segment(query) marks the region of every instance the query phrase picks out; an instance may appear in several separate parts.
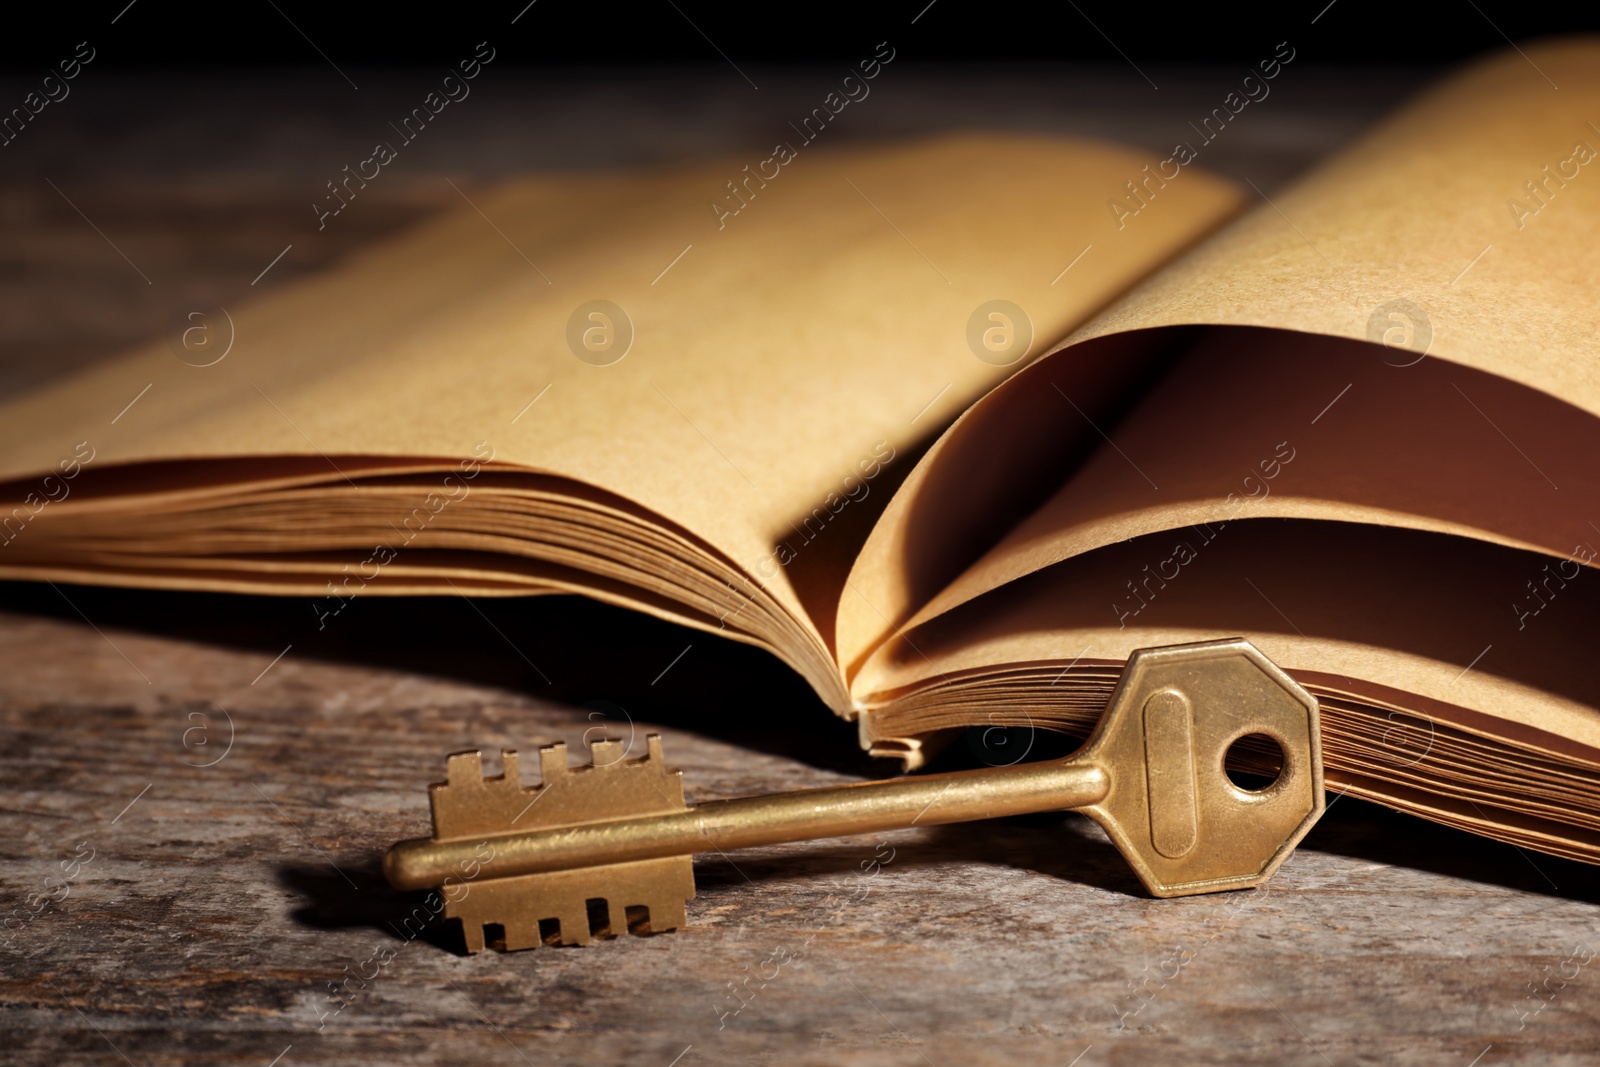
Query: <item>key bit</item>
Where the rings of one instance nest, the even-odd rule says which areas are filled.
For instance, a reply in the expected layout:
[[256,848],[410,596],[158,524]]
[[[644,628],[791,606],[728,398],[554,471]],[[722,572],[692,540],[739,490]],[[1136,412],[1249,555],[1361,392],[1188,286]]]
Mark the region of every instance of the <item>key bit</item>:
[[[385,856],[385,874],[397,889],[443,888],[447,917],[461,918],[469,952],[485,947],[485,926],[500,925],[506,950],[552,942],[586,944],[590,937],[665,930],[686,924],[685,902],[694,896],[691,853],[1067,809],[1081,810],[1101,824],[1153,896],[1170,897],[1259,886],[1274,873],[1324,811],[1319,712],[1316,700],[1248,642],[1234,639],[1135,651],[1098,726],[1082,750],[1066,759],[685,805],[680,772],[665,769],[659,735],[650,735],[645,757],[625,760],[621,742],[596,742],[591,767],[568,769],[564,745],[541,748],[542,785],[528,789],[519,784],[516,753],[507,751],[502,776],[485,779],[475,751],[450,756],[446,783],[431,786],[435,836],[400,842]],[[1259,790],[1235,784],[1226,772],[1230,757],[1277,773]]]
[[430,786],[435,842],[449,853],[450,871],[429,885],[441,886],[447,918],[460,919],[469,952],[485,948],[485,927],[501,927],[500,947],[509,950],[537,947],[542,942],[587,945],[590,937],[675,928],[686,924],[685,902],[694,896],[692,860],[688,853],[582,869],[505,877],[480,870],[508,833],[570,827],[600,819],[621,819],[686,810],[680,772],[665,769],[659,734],[649,736],[645,757],[626,761],[623,742],[602,739],[591,746],[591,766],[569,769],[565,744],[546,745],[540,749],[541,786],[528,790],[521,785],[518,752],[503,750],[501,776],[485,778],[479,751],[462,752],[447,757],[447,781]]

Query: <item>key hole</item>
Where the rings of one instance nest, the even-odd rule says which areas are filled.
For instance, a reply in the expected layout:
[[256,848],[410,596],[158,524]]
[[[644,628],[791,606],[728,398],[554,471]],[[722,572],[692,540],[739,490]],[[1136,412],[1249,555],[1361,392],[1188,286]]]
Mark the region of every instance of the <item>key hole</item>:
[[1252,733],[1241,736],[1230,745],[1224,756],[1224,769],[1231,783],[1240,790],[1251,793],[1261,793],[1274,786],[1283,774],[1285,759],[1284,749],[1277,739],[1263,733]]

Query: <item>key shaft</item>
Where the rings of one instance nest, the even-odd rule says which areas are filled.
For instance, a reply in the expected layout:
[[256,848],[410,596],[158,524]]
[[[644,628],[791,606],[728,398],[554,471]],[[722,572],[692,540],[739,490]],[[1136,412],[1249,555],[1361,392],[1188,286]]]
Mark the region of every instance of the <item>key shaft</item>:
[[[786,793],[704,802],[681,812],[592,822],[556,828],[485,835],[482,839],[442,841],[422,837],[397,843],[385,857],[385,876],[399,889],[421,889],[435,886],[476,858],[480,878],[500,878],[707,852],[1083,807],[1105,800],[1111,777],[1098,761],[1075,757],[1065,760],[819,788]],[[492,847],[492,857],[484,861],[481,840]]]
[[[595,741],[587,767],[569,767],[565,744],[548,745],[539,751],[540,786],[523,786],[517,752],[504,751],[499,776],[484,775],[480,752],[455,753],[447,760],[446,781],[429,787],[435,833],[394,845],[384,859],[385,874],[397,889],[440,888],[446,917],[460,921],[468,952],[495,945],[511,951],[549,943],[585,944],[592,938],[686,926],[686,902],[694,897],[692,854],[1076,808],[1098,822],[1152,894],[1167,897],[1254,887],[1269,878],[1324,810],[1319,709],[1315,699],[1250,643],[1237,639],[1134,651],[1093,735],[1078,753],[1066,759],[685,805],[681,774],[665,765],[659,735],[647,736],[644,755],[630,759],[621,741]],[[1228,777],[1245,766],[1261,773],[1252,785]]]

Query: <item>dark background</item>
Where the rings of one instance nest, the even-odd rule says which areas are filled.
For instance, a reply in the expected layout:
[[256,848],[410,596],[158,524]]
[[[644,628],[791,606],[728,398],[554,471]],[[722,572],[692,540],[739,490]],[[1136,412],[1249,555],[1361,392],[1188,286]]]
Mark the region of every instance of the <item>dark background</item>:
[[774,4],[709,4],[699,0],[661,0],[625,5],[584,4],[568,0],[517,0],[488,4],[376,5],[311,4],[303,0],[253,0],[237,5],[172,4],[157,0],[114,0],[85,5],[51,5],[27,11],[27,26],[11,25],[0,44],[0,65],[16,73],[49,66],[85,38],[102,52],[96,63],[118,69],[243,67],[288,64],[354,66],[446,64],[466,47],[488,38],[501,53],[497,62],[527,66],[696,65],[729,61],[760,66],[852,62],[888,38],[909,62],[1048,63],[1062,62],[1251,63],[1288,38],[1308,61],[1373,64],[1450,63],[1516,41],[1600,26],[1594,4],[1533,4],[1486,0],[1402,5],[1366,0],[1311,0],[1288,4],[1029,3],[911,0],[882,5]]
[[[1284,40],[1295,49],[1294,72],[1273,82],[1272,103],[1207,151],[1206,166],[1271,194],[1364,131],[1447,67],[1523,40],[1600,28],[1596,6],[1455,0],[1406,8],[1373,0],[1313,0],[1294,4],[1022,3],[922,0],[881,5],[764,4],[661,0],[613,6],[551,0],[435,5],[313,4],[305,0],[250,0],[232,5],[116,0],[30,9],[0,33],[0,114],[5,114],[85,40],[96,52],[63,101],[44,110],[0,156],[0,396],[28,390],[150,340],[193,298],[229,304],[318,271],[441,210],[460,209],[461,194],[536,169],[645,165],[763,148],[883,40],[895,49],[893,73],[874,82],[872,100],[829,130],[830,141],[897,139],[971,127],[1085,136],[1163,150]],[[816,723],[811,759],[856,761],[852,728],[824,714],[807,688],[770,656],[621,610],[567,599],[466,603],[385,598],[362,604],[336,635],[308,635],[305,602],[75,588],[76,608],[50,587],[0,582],[0,610],[127,627],[275,653],[293,640],[296,656],[397,665],[506,685],[578,704],[603,697],[658,722],[694,723],[751,745],[729,691],[758,692],[767,711],[796,707],[794,722]],[[318,230],[311,207],[326,182],[485,39],[497,53],[465,106],[453,108],[328,229]],[[569,667],[548,691],[484,621]],[[696,649],[660,686],[651,681],[691,641]]]

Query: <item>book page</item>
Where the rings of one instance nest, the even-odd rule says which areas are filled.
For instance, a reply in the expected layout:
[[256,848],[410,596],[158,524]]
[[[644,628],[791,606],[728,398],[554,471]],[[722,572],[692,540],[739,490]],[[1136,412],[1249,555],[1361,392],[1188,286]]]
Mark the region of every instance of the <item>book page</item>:
[[[1270,517],[1356,521],[1463,535],[1591,564],[1600,556],[1600,467],[1600,419],[1563,399],[1504,378],[1435,358],[1399,367],[1383,358],[1390,353],[1365,342],[1275,330],[1216,327],[1191,348],[1113,431],[1114,446],[1101,446],[1046,505],[1019,525],[995,551],[982,581],[995,583],[1141,534],[1201,525],[1219,530],[1240,519]],[[1139,613],[1139,600],[1129,591],[1105,610],[1131,622]],[[959,582],[925,609],[928,618],[963,597],[969,587]]]
[[[1219,530],[1168,531],[1114,544],[1029,575],[917,627],[884,646],[858,678],[857,697],[873,709],[863,716],[873,750],[917,761],[917,739],[977,723],[1087,733],[1098,717],[1126,658],[1137,648],[1237,636],[1246,637],[1311,691],[1324,707],[1324,763],[1330,792],[1349,791],[1467,829],[1590,862],[1600,861],[1600,681],[1592,666],[1593,635],[1600,630],[1600,581],[1594,573],[1552,565],[1546,557],[1459,537],[1362,524],[1244,519]],[[1139,588],[1145,607],[1123,626],[1106,607],[1126,595],[1130,580]],[[1543,605],[1518,617],[1506,607],[1532,581]],[[1141,581],[1165,560],[1187,560],[1170,580]]]
[[[996,665],[1123,659],[1133,648],[1243,635],[1291,673],[1314,671],[1355,687],[1367,683],[1465,709],[1487,709],[1504,721],[1542,729],[1600,753],[1600,681],[1584,649],[1600,627],[1600,580],[1572,565],[1564,571],[1541,556],[1456,537],[1358,524],[1247,519],[1219,531],[1167,531],[1116,544],[1036,573],[911,631],[912,641],[890,643],[864,676],[876,705],[887,695],[945,676]],[[1141,590],[1146,609],[1124,626],[1105,606],[1126,595],[1129,579]],[[1530,579],[1541,587],[1545,608],[1520,619],[1506,606]],[[1171,580],[1142,585],[1146,566],[1176,555],[1190,559]],[[1561,730],[1550,730],[1545,706],[1562,708]]]
[[1265,202],[1137,289],[1075,335],[1067,346],[979,402],[993,422],[1030,409],[1047,390],[1061,393],[1063,418],[1073,409],[1054,366],[1107,344],[1127,346],[1128,332],[1197,325],[1244,327],[1199,341],[1173,338],[1188,354],[1175,377],[1123,424],[1099,426],[1101,450],[1027,522],[921,608],[874,630],[879,639],[896,625],[923,621],[1016,578],[1080,552],[1142,533],[1252,514],[1342,518],[1467,534],[1586,561],[1597,483],[1592,465],[1600,403],[1600,306],[1592,297],[1600,264],[1600,100],[1600,42],[1576,39],[1498,55],[1445,82],[1272,202]]
[[[591,578],[598,595],[646,609],[768,645],[797,665],[836,707],[843,699],[828,640],[848,553],[823,552],[829,525],[879,509],[911,448],[1007,374],[1026,350],[985,361],[968,344],[974,311],[997,298],[1025,307],[1038,349],[1056,340],[1235,209],[1236,189],[1198,173],[1161,223],[1127,235],[1065,279],[1064,267],[1105,229],[1103,194],[1146,162],[1129,151],[1040,138],[971,136],[872,150],[799,149],[648,173],[535,178],[474,196],[457,211],[322,276],[295,283],[253,304],[181,321],[171,338],[0,407],[0,467],[13,517],[0,563],[5,575],[295,593],[340,577],[376,535],[406,537],[378,562],[370,592],[574,591]],[[408,520],[451,473],[473,485],[413,542]]]

